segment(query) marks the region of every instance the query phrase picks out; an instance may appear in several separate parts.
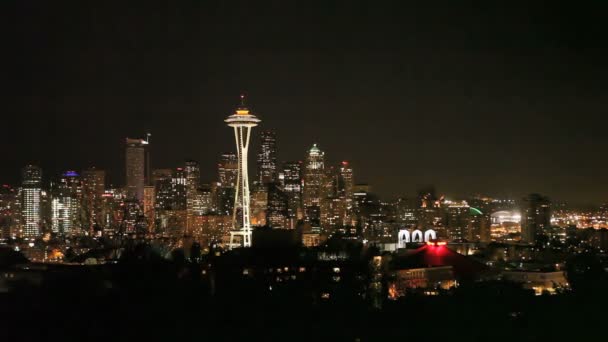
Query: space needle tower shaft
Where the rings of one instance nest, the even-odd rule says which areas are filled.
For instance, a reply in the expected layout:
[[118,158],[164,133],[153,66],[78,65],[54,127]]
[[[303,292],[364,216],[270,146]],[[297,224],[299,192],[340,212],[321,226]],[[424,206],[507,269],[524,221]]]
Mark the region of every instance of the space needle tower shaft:
[[261,120],[251,113],[245,105],[244,99],[244,95],[241,95],[241,103],[236,112],[224,120],[234,131],[238,162],[237,180],[235,186],[235,198],[232,221],[232,228],[230,240],[230,249],[234,246],[235,237],[239,236],[243,247],[250,247],[252,235],[250,217],[250,198],[248,172],[248,152],[251,129],[256,126]]

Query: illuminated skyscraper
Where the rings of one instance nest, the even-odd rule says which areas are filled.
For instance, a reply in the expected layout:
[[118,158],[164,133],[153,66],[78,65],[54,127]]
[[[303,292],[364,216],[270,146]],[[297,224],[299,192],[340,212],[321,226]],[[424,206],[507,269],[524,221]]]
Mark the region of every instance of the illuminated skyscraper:
[[257,157],[258,175],[258,181],[262,184],[267,185],[265,184],[273,183],[277,181],[276,139],[276,132],[268,130],[260,132],[260,150]]
[[171,209],[173,196],[172,193],[172,175],[173,171],[170,169],[157,169],[152,172],[153,183],[155,190],[155,210],[157,213],[163,210]]
[[148,145],[148,140],[126,138],[126,183],[127,197],[130,199],[136,199],[141,202],[144,196],[145,175],[146,169],[146,148]]
[[221,187],[231,187],[231,188],[235,187],[237,181],[238,169],[238,159],[236,153],[223,153],[221,156],[220,161],[218,165],[218,176]]
[[263,185],[256,182],[251,188],[250,193],[250,208],[251,216],[250,220],[252,226],[264,226],[268,224],[266,215],[268,207],[268,187]]
[[20,223],[20,212],[18,191],[9,185],[3,184],[5,185],[0,186],[0,238],[8,238],[17,234]]
[[290,228],[288,225],[288,198],[284,191],[275,183],[269,183],[268,188],[266,219],[266,224],[273,228]]
[[68,171],[62,175],[58,181],[51,184],[51,206],[52,214],[51,218],[52,226],[52,232],[60,234],[71,234],[77,219],[78,212],[77,195],[73,187],[74,183],[73,178],[77,177],[76,173],[72,171]]
[[354,180],[353,169],[347,161],[343,161],[340,166],[339,171],[337,187],[337,195],[343,202],[344,211],[343,212],[344,216],[342,219],[345,225],[350,223],[348,222],[353,220],[354,214],[353,194],[354,188]]
[[354,182],[353,169],[347,161],[343,161],[340,166],[339,173],[338,196],[352,199],[353,194]]
[[186,210],[187,204],[187,186],[186,173],[183,168],[176,168],[173,174],[172,181],[172,202],[173,202],[171,206],[172,210]]
[[143,211],[144,216],[147,222],[148,229],[154,229],[155,223],[154,225],[155,217],[155,201],[156,197],[155,190],[155,186],[150,185],[146,185],[144,188]]
[[320,228],[320,209],[321,201],[326,195],[326,179],[324,163],[324,154],[315,143],[308,152],[305,163],[303,189],[303,202],[306,220],[310,222],[314,229]]
[[39,167],[32,165],[27,165],[22,171],[22,209],[23,229],[22,236],[31,238],[39,236],[41,233],[41,210],[40,203],[41,199],[42,175],[42,171]]
[[186,203],[188,232],[192,230],[192,226],[194,223],[194,211],[195,201],[197,200],[199,185],[200,187],[200,168],[199,163],[193,160],[189,160],[185,162],[185,166],[184,170],[186,179]]
[[445,228],[447,232],[447,238],[451,241],[461,241],[466,239],[469,235],[470,223],[471,219],[470,208],[466,201],[453,201],[448,203],[446,208],[444,208],[445,212]]
[[325,175],[324,170],[324,154],[315,143],[311,149],[310,149],[306,158],[304,173],[303,202],[305,207],[315,206],[319,206],[321,200],[324,196]]
[[197,190],[197,194],[194,201],[193,208],[194,214],[199,216],[203,215],[207,215],[213,211],[213,194],[212,187],[208,184],[204,184]]
[[[241,105],[237,108],[236,112],[228,117],[225,121],[228,125],[234,129],[238,161],[238,172],[236,185],[235,202],[233,210],[233,231],[231,232],[230,245],[232,248],[234,236],[242,236],[242,243],[244,247],[251,247],[251,241],[250,208],[249,204],[250,196],[249,191],[248,168],[248,151],[251,129],[256,126],[260,121],[256,116],[251,113],[244,103],[244,96],[241,96]],[[240,210],[240,217],[237,218],[237,214]]]
[[85,170],[82,173],[83,200],[82,203],[86,220],[83,224],[83,229],[87,229],[91,230],[93,226],[102,222],[101,213],[102,197],[105,191],[105,171],[93,167]]
[[551,214],[550,201],[547,197],[542,196],[538,194],[531,194],[524,198],[523,201],[521,211],[521,231],[522,241],[528,243],[534,243],[538,235],[545,233],[550,227]]
[[296,162],[287,162],[283,164],[282,180],[284,192],[287,197],[288,204],[287,207],[287,214],[290,219],[301,219],[303,215],[302,210],[302,164],[301,160]]

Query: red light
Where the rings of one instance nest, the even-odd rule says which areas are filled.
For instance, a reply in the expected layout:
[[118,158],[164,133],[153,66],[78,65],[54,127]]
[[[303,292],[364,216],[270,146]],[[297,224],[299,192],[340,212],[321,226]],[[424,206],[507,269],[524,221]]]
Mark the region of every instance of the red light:
[[447,245],[447,242],[443,241],[428,241],[425,243],[429,246],[443,246]]

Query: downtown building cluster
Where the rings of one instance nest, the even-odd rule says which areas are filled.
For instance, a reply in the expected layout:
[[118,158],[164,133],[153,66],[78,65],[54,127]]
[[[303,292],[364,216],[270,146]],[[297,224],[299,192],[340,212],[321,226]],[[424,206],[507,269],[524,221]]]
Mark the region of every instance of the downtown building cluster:
[[[305,246],[315,246],[332,237],[363,241],[390,249],[398,248],[400,232],[407,230],[407,235],[414,237],[419,232],[433,231],[432,238],[453,242],[488,243],[495,241],[534,244],[541,235],[564,240],[566,227],[572,223],[552,225],[551,202],[544,196],[533,194],[518,202],[478,196],[464,200],[448,200],[430,187],[420,189],[415,196],[388,201],[381,200],[373,193],[370,185],[357,183],[350,163],[345,161],[335,164],[328,163],[325,152],[315,143],[297,160],[280,162],[277,158],[278,139],[275,131],[263,130],[257,135],[259,150],[255,152],[256,172],[249,185],[249,218],[252,227],[266,227],[277,230],[297,230]],[[106,184],[106,171],[93,167],[79,172],[68,170],[59,175],[51,175],[50,181],[44,182],[41,167],[27,164],[22,170],[21,184],[17,187],[3,185],[0,195],[0,233],[2,238],[36,239],[46,235],[132,238],[145,239],[163,238],[177,240],[187,237],[205,246],[213,244],[225,245],[235,226],[235,195],[238,190],[239,158],[237,153],[227,152],[219,156],[216,179],[202,183],[199,162],[187,159],[180,167],[153,170],[150,166],[150,136],[144,139],[125,138],[125,183],[123,187],[111,187]],[[237,111],[250,112],[243,104]]]
[[[299,159],[280,162],[277,157],[279,140],[275,131],[262,129],[255,137],[259,142],[259,150],[253,151],[256,170],[249,179],[246,160],[251,130],[259,121],[243,103],[226,121],[235,133],[238,151],[219,154],[215,179],[202,183],[200,163],[188,159],[176,168],[156,169],[150,168],[150,138],[125,138],[125,184],[120,187],[107,186],[105,170],[92,168],[53,175],[45,183],[42,169],[34,164],[23,167],[20,187],[3,186],[0,191],[0,242],[34,262],[69,263],[81,265],[114,263],[125,251],[134,252],[140,245],[166,258],[176,260],[175,252],[194,263],[208,260],[223,269],[226,283],[237,283],[255,278],[272,288],[303,277],[312,279],[321,276],[335,287],[346,279],[370,279],[369,284],[358,284],[373,290],[373,297],[397,299],[414,290],[433,295],[456,288],[461,280],[484,278],[488,269],[499,270],[498,277],[522,283],[537,294],[554,293],[568,288],[563,269],[566,257],[593,249],[603,253],[608,247],[607,215],[577,213],[538,194],[531,194],[517,201],[479,196],[455,200],[446,198],[432,186],[422,187],[412,196],[386,201],[375,195],[370,184],[356,183],[354,170],[348,161],[331,163],[319,145],[313,143]],[[356,246],[373,258],[349,271],[358,254],[344,246]],[[315,288],[315,296],[326,301],[337,293],[323,288]],[[260,264],[255,261],[269,249],[273,257]],[[230,250],[239,245],[246,247],[233,254]]]

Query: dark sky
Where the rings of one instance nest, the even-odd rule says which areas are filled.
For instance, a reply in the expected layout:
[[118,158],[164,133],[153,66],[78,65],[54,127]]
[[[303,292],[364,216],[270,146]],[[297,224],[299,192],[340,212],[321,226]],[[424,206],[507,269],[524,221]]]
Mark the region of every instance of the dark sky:
[[153,132],[152,167],[175,167],[188,158],[200,160],[204,180],[214,180],[218,154],[233,149],[234,139],[222,120],[233,111],[241,91],[247,92],[251,106],[263,121],[259,129],[277,129],[280,160],[301,160],[312,143],[317,142],[331,161],[352,160],[357,181],[370,183],[381,196],[412,195],[418,186],[431,183],[442,193],[461,197],[477,192],[518,197],[528,192],[540,192],[556,199],[580,203],[601,202],[607,199],[608,138],[606,128],[608,78],[606,1],[549,2],[533,1],[534,5],[518,6],[515,2],[457,1],[382,2],[277,1],[252,4],[245,1],[7,1],[1,3],[0,114],[2,118],[0,181],[16,183],[20,168],[29,161],[41,164],[47,174],[94,165],[107,169],[113,183],[122,183],[124,163],[123,138]]

